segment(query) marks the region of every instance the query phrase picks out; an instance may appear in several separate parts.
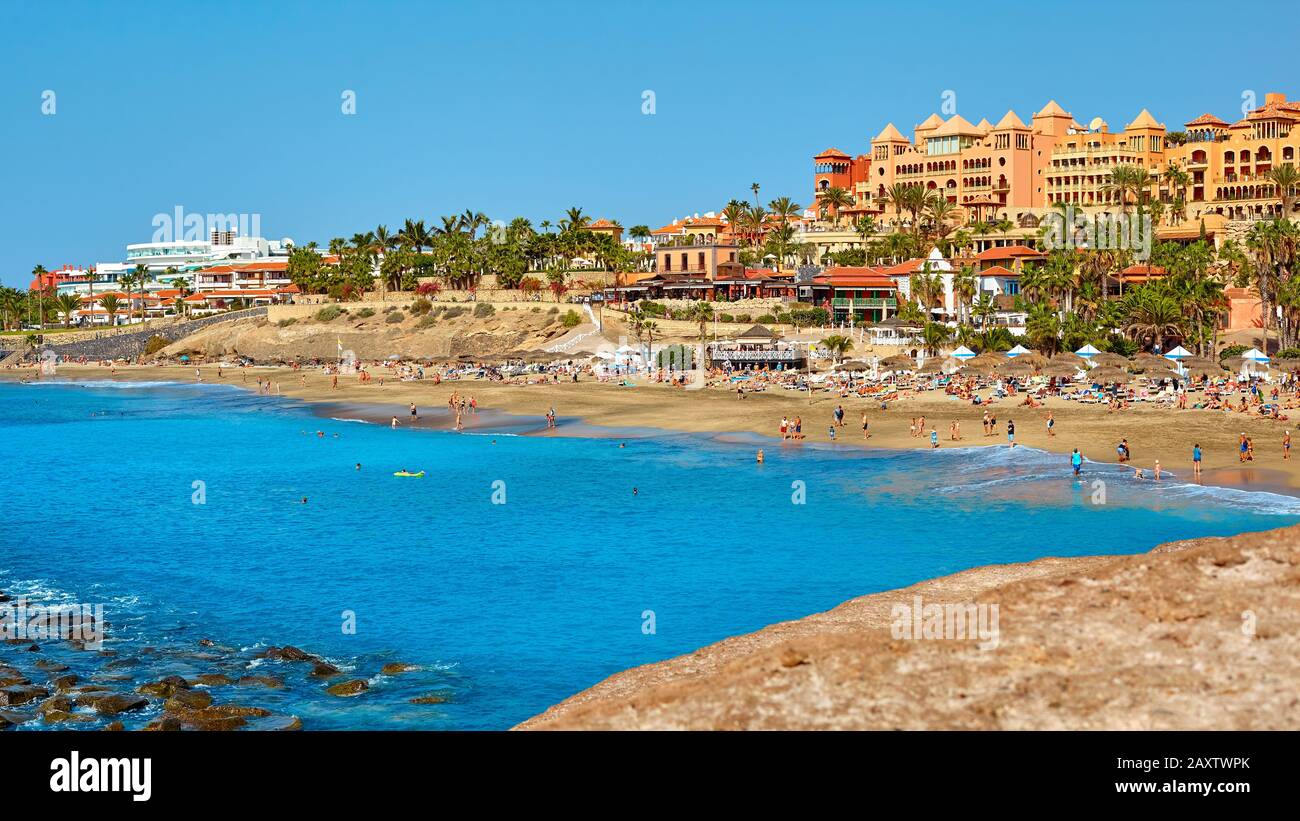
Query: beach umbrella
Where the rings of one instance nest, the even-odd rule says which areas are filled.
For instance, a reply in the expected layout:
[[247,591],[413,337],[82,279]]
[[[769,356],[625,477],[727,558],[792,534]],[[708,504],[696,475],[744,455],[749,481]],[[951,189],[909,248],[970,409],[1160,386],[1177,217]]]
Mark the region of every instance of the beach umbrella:
[[1007,362],[1007,358],[1002,354],[992,351],[984,351],[974,358],[967,360],[967,364],[972,364],[990,367],[996,367]]
[[944,371],[945,361],[938,357],[930,357],[920,368],[918,373],[938,373]]
[[1164,358],[1180,361],[1192,356],[1192,353],[1180,345],[1163,354]]
[[1035,351],[1031,351],[1019,355],[1012,361],[1026,363],[1035,368],[1040,368],[1048,362],[1047,357]]
[[1031,363],[1018,359],[1009,361],[998,368],[999,373],[1009,376],[1029,376],[1034,372],[1035,368]]
[[1097,366],[1088,373],[1087,377],[1091,382],[1099,384],[1122,384],[1127,383],[1132,380],[1132,376],[1126,371],[1112,366]]
[[871,369],[871,365],[863,360],[847,360],[834,366],[834,370],[851,371],[867,371]]
[[1040,368],[1042,375],[1050,377],[1073,377],[1078,375],[1081,366],[1065,362],[1058,358],[1050,360]]
[[1069,352],[1061,352],[1052,357],[1051,362],[1062,362],[1082,368],[1086,366],[1089,361],[1075,353]]
[[1128,359],[1118,354],[1110,352],[1103,352],[1090,359],[1093,363],[1121,368],[1126,368],[1131,364]]
[[978,377],[988,375],[989,370],[972,364],[966,364],[956,371],[956,374],[963,377]]
[[1091,344],[1086,344],[1086,345],[1074,352],[1079,356],[1085,359],[1091,359],[1102,352]]
[[959,360],[967,360],[975,357],[976,356],[975,352],[963,345],[952,352],[950,356]]
[[1010,358],[1014,358],[1023,354],[1027,354],[1031,352],[1029,349],[1025,348],[1022,345],[1018,344],[1006,352],[1006,356]]
[[1241,358],[1260,364],[1267,364],[1270,360],[1269,356],[1253,347],[1241,354]]
[[912,357],[900,354],[887,357],[880,362],[880,367],[889,370],[907,370],[911,371],[916,369],[916,364]]
[[1184,368],[1187,375],[1193,378],[1201,378],[1205,377],[1214,378],[1222,376],[1224,372],[1222,368],[1217,366],[1209,366],[1201,364],[1193,364]]
[[1208,369],[1213,369],[1222,370],[1224,366],[1218,361],[1205,357],[1190,355],[1179,360],[1176,364],[1186,367],[1196,366]]

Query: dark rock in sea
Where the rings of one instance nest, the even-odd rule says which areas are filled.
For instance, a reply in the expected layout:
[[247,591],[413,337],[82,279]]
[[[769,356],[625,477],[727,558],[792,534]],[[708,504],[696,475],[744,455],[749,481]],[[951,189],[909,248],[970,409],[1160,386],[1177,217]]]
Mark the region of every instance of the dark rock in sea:
[[111,670],[127,669],[137,666],[140,662],[139,658],[131,657],[116,658],[104,664],[104,669]]
[[181,690],[174,693],[164,704],[164,709],[170,712],[187,709],[201,709],[210,706],[213,700],[211,694],[205,691],[187,690]]
[[296,716],[270,716],[270,717],[258,719],[250,723],[248,728],[252,730],[273,732],[280,731],[300,731],[303,727],[301,720]]
[[0,687],[8,687],[18,685],[25,685],[30,684],[30,680],[24,676],[17,674],[17,670],[13,672],[16,674],[11,676],[0,673]]
[[75,674],[66,674],[53,679],[48,683],[59,691],[66,691],[78,684],[80,678]]
[[240,678],[236,683],[241,686],[261,686],[272,689],[280,689],[284,687],[284,681],[278,677],[269,675],[248,675]]
[[36,669],[46,672],[63,672],[70,669],[68,666],[48,659],[42,659],[37,661],[34,665]]
[[11,600],[7,594],[0,592],[0,603],[7,602]]
[[180,691],[190,690],[190,684],[179,676],[169,676],[157,682],[149,682],[137,687],[137,692],[147,695],[163,698],[168,698]]
[[198,640],[198,645],[206,647],[211,647],[215,645],[215,644],[212,640],[205,638]]
[[105,649],[107,650],[100,650],[99,655],[103,657],[109,658],[118,656],[119,654],[117,650]]
[[26,648],[26,652],[41,652],[41,647],[37,644],[33,643]]
[[100,729],[103,731],[124,731],[125,728],[123,724],[120,720],[114,720]]
[[27,723],[35,718],[35,714],[9,710],[0,710],[0,729],[4,729],[6,720],[11,725],[19,725]]
[[43,713],[50,710],[67,711],[72,711],[74,704],[73,699],[65,695],[54,695],[44,700],[36,708],[37,713]]
[[85,693],[105,693],[113,691],[108,687],[97,685],[80,685],[75,687],[71,688],[71,692],[74,692],[78,694]]
[[432,693],[410,699],[410,703],[419,705],[440,704],[450,701],[450,694],[442,693]]
[[415,665],[399,662],[384,664],[380,672],[385,675],[395,675],[420,669]]
[[190,686],[203,686],[210,687],[225,686],[233,684],[235,680],[229,676],[222,674],[202,674],[188,681]]
[[336,684],[326,688],[326,691],[332,695],[342,697],[350,697],[355,696],[369,689],[368,683],[362,679],[355,679]]
[[180,731],[182,728],[181,722],[174,717],[164,716],[148,723],[143,729],[145,731]]
[[279,648],[272,646],[267,648],[261,655],[261,657],[272,659],[278,659],[288,661],[318,661],[318,657],[293,646],[286,645],[285,647]]
[[234,705],[215,705],[200,709],[183,709],[169,710],[166,717],[176,721],[185,728],[204,731],[224,731],[240,729],[248,724],[248,717],[262,717],[271,715],[270,711],[259,708]]
[[75,701],[80,707],[83,703],[83,699],[89,699],[89,705],[102,715],[109,716],[115,716],[121,713],[144,708],[149,704],[148,700],[138,695],[130,694],[96,694],[91,696],[79,695]]
[[0,706],[17,706],[47,697],[50,693],[46,688],[34,685],[14,685],[0,688]]
[[91,674],[90,679],[99,682],[123,682],[132,680],[133,676],[126,673],[119,673],[98,672]]
[[42,718],[45,723],[55,724],[56,723],[82,723],[93,722],[96,718],[88,715],[57,710],[49,710],[42,713]]
[[337,667],[325,662],[317,662],[314,666],[312,671],[309,675],[320,678],[326,678],[340,675],[341,671]]

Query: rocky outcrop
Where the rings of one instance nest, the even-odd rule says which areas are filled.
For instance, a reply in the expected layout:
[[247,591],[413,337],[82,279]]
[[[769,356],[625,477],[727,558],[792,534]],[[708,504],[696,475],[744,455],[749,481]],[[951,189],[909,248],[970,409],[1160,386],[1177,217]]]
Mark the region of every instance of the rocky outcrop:
[[[830,611],[725,640],[687,655],[619,673],[519,726],[529,729],[1300,729],[1300,530],[1299,526],[1262,533],[1179,542],[1136,556],[1041,559],[1027,564],[985,567],[848,602]],[[914,611],[919,598],[922,605],[997,606],[999,640],[900,637],[903,617]]]

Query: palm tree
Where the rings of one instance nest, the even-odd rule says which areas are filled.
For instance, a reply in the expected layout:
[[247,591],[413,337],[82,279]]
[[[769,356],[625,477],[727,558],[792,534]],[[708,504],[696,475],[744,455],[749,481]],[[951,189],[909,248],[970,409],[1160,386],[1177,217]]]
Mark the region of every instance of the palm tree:
[[37,264],[32,271],[34,277],[37,281],[38,319],[39,329],[43,331],[44,324],[43,298],[46,284],[43,277],[48,273],[47,269],[41,264]]
[[932,321],[926,323],[921,329],[921,340],[928,356],[937,356],[941,348],[952,339],[952,330],[947,326],[941,323]]
[[[140,298],[140,310],[142,326],[146,320],[144,301],[147,286],[150,276],[149,270],[146,265],[140,264],[134,268],[134,280],[139,290]],[[127,292],[128,302],[131,295],[130,291]],[[128,318],[130,314],[130,306],[128,303]]]
[[754,197],[755,206],[759,206],[759,198],[760,184],[757,182],[753,182],[750,187],[753,193]]
[[952,277],[952,287],[958,310],[958,324],[963,325],[969,324],[970,316],[970,307],[977,294],[978,286],[978,280],[974,268],[969,265],[963,265]]
[[945,198],[937,196],[928,204],[926,214],[934,229],[938,239],[943,240],[953,229],[951,222],[956,215],[958,206]]
[[65,329],[70,327],[71,322],[74,312],[80,308],[80,298],[76,295],[70,292],[66,292],[55,297],[55,303],[59,311],[63,316],[63,321]]
[[1124,307],[1126,318],[1123,330],[1140,343],[1145,340],[1150,340],[1154,348],[1163,351],[1164,339],[1169,336],[1182,336],[1185,318],[1181,307],[1177,301],[1151,287],[1143,287],[1132,291]]
[[854,200],[847,190],[833,186],[821,193],[818,204],[834,212],[834,223],[839,224],[842,218],[840,213],[842,209],[850,207],[854,204]]
[[799,216],[801,208],[798,204],[788,197],[783,196],[773,200],[768,204],[768,208],[773,217],[779,220],[783,225],[787,224],[789,220]]
[[697,323],[701,347],[705,345],[707,341],[708,324],[714,319],[714,309],[707,301],[700,301],[691,306],[686,315],[686,319]]
[[1282,216],[1289,219],[1296,197],[1297,189],[1300,185],[1300,172],[1290,163],[1285,163],[1267,172],[1267,177],[1277,188],[1282,207]]
[[854,343],[849,337],[841,335],[829,335],[819,342],[820,346],[830,351],[836,364],[840,363],[847,352],[853,349]]
[[100,297],[99,303],[106,313],[108,317],[108,323],[110,327],[116,325],[116,316],[120,308],[120,302],[116,295],[110,293]]

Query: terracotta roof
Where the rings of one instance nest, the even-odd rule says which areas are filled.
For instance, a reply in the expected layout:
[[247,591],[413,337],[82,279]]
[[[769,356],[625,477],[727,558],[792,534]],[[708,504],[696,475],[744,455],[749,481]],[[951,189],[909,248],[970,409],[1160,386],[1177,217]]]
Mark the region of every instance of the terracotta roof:
[[1012,245],[1014,246],[995,247],[987,249],[977,254],[975,258],[981,261],[1012,259],[1019,257],[1037,257],[1044,256],[1043,252],[1038,251],[1023,245]]
[[906,142],[907,138],[903,136],[891,121],[873,140],[873,142],[890,141],[902,141]]
[[943,125],[944,121],[938,114],[933,113],[914,128],[917,131],[926,131],[935,129]]
[[1186,123],[1185,126],[1211,125],[1216,126],[1222,126],[1227,127],[1229,123],[1214,115],[1207,112],[1192,120]]
[[930,135],[938,137],[947,136],[977,136],[983,134],[978,128],[956,113],[955,115],[945,122]]
[[1164,267],[1146,264],[1137,264],[1128,266],[1120,272],[1126,277],[1149,278],[1164,277],[1167,273]]
[[1047,116],[1069,116],[1069,114],[1057,104],[1055,100],[1050,100],[1041,110],[1034,114],[1034,117]]
[[1002,266],[996,265],[989,268],[979,271],[977,275],[981,276],[1002,277],[1018,277],[1019,274]]
[[1021,129],[1026,129],[1027,127],[1017,116],[1012,110],[1009,110],[994,127],[994,130]]
[[849,159],[849,155],[836,148],[831,147],[814,156],[814,158],[819,159],[825,157],[832,157]]
[[611,229],[620,228],[622,227],[608,220],[602,218],[590,223],[585,227],[589,230],[596,229]]

